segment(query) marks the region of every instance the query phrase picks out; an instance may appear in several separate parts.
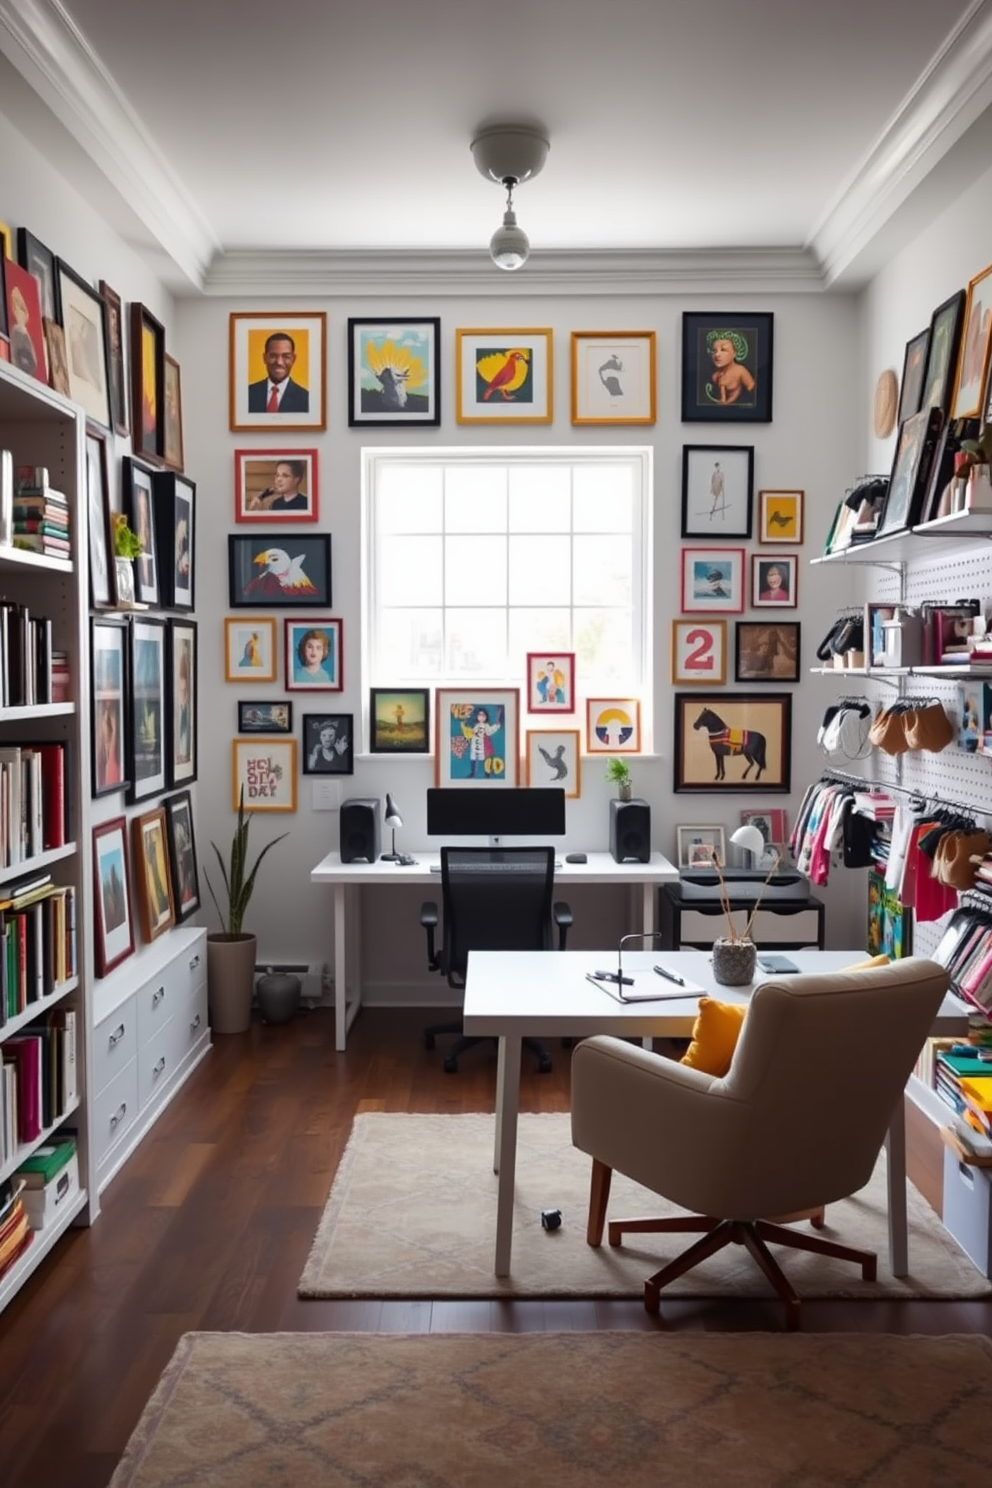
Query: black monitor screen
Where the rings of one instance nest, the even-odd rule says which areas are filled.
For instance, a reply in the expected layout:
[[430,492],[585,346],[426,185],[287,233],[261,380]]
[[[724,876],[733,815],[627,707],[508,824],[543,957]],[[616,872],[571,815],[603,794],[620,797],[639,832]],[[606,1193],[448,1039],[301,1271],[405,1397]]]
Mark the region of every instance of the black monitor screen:
[[457,787],[427,789],[427,833],[432,836],[562,836],[566,829],[565,792],[563,788]]

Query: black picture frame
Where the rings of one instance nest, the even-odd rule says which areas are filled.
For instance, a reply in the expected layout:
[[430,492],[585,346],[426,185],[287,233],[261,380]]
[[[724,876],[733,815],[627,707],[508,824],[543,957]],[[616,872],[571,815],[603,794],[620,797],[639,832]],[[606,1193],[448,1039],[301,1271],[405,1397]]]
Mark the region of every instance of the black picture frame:
[[956,373],[967,295],[966,290],[961,289],[946,299],[932,314],[926,362],[918,411],[924,412],[936,406],[946,418],[949,411]]
[[163,805],[165,810],[170,873],[176,921],[181,923],[200,908],[201,902],[191,796],[187,790],[164,799]]
[[943,414],[937,406],[920,409],[901,426],[886,495],[875,533],[875,539],[908,530],[920,520],[922,506],[926,495],[937,442],[943,423]]
[[17,262],[35,276],[38,282],[43,317],[61,326],[63,322],[57,274],[57,260],[53,252],[23,225],[17,229]]
[[88,525],[90,598],[93,608],[111,608],[115,601],[113,547],[110,526],[107,452],[105,435],[94,426],[86,429],[87,508]]
[[134,561],[134,577],[135,597],[138,602],[158,607],[160,595],[156,549],[156,516],[153,479],[155,472],[144,463],[130,456],[125,456],[122,463],[123,505],[130,527],[142,539],[143,551]]
[[429,688],[387,688],[371,687],[369,694],[369,752],[384,754],[429,754],[431,747],[431,701]]
[[906,343],[901,380],[897,421],[900,426],[910,417],[919,411],[930,338],[929,324]]
[[[791,784],[792,692],[770,693],[763,692],[695,693],[676,692],[674,700],[674,789],[676,793],[736,794],[747,793],[789,793]],[[730,741],[725,737],[727,729],[741,736]]]
[[197,778],[198,734],[198,634],[196,621],[185,618],[171,618],[168,622],[168,668],[169,686],[167,696],[168,781],[170,788],[190,783]]
[[[770,312],[686,312],[682,316],[682,422],[715,422],[738,423],[772,421],[774,315]],[[729,342],[730,359],[718,365],[713,350],[717,342]]]
[[938,437],[928,479],[926,494],[920,510],[918,521],[923,524],[945,514],[940,509],[949,484],[953,480],[955,463],[964,440],[977,441],[980,435],[981,421],[977,416],[946,421]]
[[127,383],[125,368],[124,313],[121,298],[104,280],[100,280],[98,288],[106,308],[108,370],[109,370],[111,415],[115,432],[125,437],[130,434]]
[[[326,533],[288,536],[281,532],[264,534],[229,534],[228,539],[229,571],[229,604],[231,608],[318,608],[331,606],[331,535]],[[260,565],[258,561],[266,552],[280,555],[272,563]]]
[[161,617],[132,615],[129,620],[128,699],[128,780],[126,800],[131,804],[162,794],[167,788],[166,730],[167,624]]
[[196,484],[183,475],[170,470],[152,472],[152,486],[155,509],[155,531],[158,591],[158,603],[163,608],[180,611],[195,610],[196,506]]
[[129,750],[128,738],[130,713],[128,668],[130,655],[127,619],[105,615],[90,617],[90,659],[91,795],[94,799],[121,791],[127,785],[126,766]]
[[751,539],[753,523],[754,446],[683,445],[682,477],[681,537],[722,542],[729,537]]
[[[348,319],[348,426],[409,427],[440,427],[441,420],[440,317],[398,315],[391,317],[354,317]],[[379,367],[372,367],[367,359],[364,335],[367,331]],[[372,376],[379,383],[378,387],[369,386]],[[411,373],[419,380],[411,383]]]
[[[307,775],[350,775],[354,773],[354,718],[352,714],[326,713],[304,714],[302,718],[302,774]],[[334,739],[326,740],[323,736],[326,729],[334,729]]]
[[763,685],[796,683],[800,680],[801,652],[801,622],[773,619],[735,622],[735,681],[757,683]]
[[238,734],[291,734],[293,730],[293,703],[285,699],[272,702],[266,700],[238,700]]
[[112,426],[106,314],[106,305],[97,291],[62,259],[55,260],[61,319],[64,332],[67,371],[70,397],[85,408],[87,416],[109,430]]
[[138,455],[154,464],[162,464],[164,457],[165,420],[165,331],[161,322],[142,303],[132,302],[130,306],[129,348],[131,376],[132,447]]

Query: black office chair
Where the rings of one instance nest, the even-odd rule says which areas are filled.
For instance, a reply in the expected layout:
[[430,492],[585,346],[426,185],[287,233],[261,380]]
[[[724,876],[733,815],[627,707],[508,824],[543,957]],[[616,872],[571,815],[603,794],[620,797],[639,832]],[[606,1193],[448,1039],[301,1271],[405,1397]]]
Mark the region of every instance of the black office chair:
[[[434,935],[438,924],[438,905],[430,901],[421,905],[420,920],[426,931],[429,968],[445,975],[451,987],[464,990],[469,950],[552,950],[552,918],[558,930],[558,950],[564,950],[573,915],[567,902],[552,903],[554,876],[554,851],[553,847],[475,848],[441,847],[441,878],[444,923],[442,945],[437,949]],[[481,1037],[465,1037],[461,1017],[424,1029],[425,1048],[432,1049],[437,1034],[455,1033],[462,1035],[444,1057],[444,1071],[456,1073],[458,1056],[473,1045],[488,1041]],[[546,1049],[534,1039],[524,1038],[524,1044],[535,1054],[541,1074],[551,1071],[551,1061]]]

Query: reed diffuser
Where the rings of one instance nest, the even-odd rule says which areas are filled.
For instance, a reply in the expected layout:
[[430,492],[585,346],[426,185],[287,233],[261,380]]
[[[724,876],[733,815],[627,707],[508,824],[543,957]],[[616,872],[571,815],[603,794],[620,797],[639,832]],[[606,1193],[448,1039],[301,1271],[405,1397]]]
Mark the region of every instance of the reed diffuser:
[[[715,940],[713,950],[713,978],[721,985],[736,986],[749,984],[753,980],[756,963],[756,948],[750,937],[753,924],[765,891],[781,861],[781,855],[776,848],[774,857],[749,914],[743,932],[738,932],[734,922],[730,902],[730,897],[719,856],[714,850],[710,857],[718,879],[720,904],[725,916],[728,934]],[[737,829],[731,836],[731,842],[749,851],[756,857],[765,851],[765,840],[755,826],[748,824]]]

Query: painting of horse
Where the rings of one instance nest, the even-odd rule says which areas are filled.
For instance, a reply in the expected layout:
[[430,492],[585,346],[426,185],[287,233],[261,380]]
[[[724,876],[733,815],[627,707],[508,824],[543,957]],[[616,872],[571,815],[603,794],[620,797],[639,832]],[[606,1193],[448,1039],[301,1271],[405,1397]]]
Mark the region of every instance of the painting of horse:
[[708,732],[710,746],[716,761],[715,780],[724,780],[726,775],[725,764],[726,756],[740,756],[747,762],[741,778],[746,780],[753,766],[756,770],[755,780],[759,779],[767,766],[765,734],[755,730],[728,727],[720,716],[711,709],[704,708],[693,725],[694,729],[704,729]]
[[790,790],[791,724],[791,699],[788,695],[767,693],[704,694],[677,693],[676,698],[676,722],[675,787],[676,791],[779,790]]

